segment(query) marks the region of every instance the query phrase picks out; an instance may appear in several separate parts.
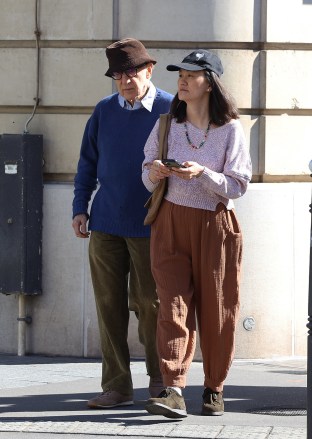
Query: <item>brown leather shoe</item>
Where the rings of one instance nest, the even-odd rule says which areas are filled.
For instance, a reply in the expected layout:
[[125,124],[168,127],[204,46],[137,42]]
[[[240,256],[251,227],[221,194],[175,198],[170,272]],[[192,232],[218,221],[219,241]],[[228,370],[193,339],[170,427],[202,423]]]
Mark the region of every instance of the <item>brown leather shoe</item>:
[[201,414],[205,416],[219,416],[224,414],[224,409],[223,392],[215,392],[210,389],[211,388],[206,388],[202,396],[203,398],[202,410]]
[[187,417],[185,402],[183,396],[180,396],[175,390],[170,388],[166,388],[161,392],[157,398],[150,398],[147,402],[145,407],[147,411],[151,414],[158,415],[162,415],[168,418],[182,418]]
[[158,396],[164,388],[162,377],[163,376],[158,376],[160,377],[153,377],[155,378],[150,377],[149,388],[149,392],[151,397],[153,398]]
[[106,391],[88,401],[87,406],[93,409],[104,409],[111,408],[119,406],[124,406],[133,405],[133,401],[132,396],[123,395],[116,391],[112,390],[106,390]]

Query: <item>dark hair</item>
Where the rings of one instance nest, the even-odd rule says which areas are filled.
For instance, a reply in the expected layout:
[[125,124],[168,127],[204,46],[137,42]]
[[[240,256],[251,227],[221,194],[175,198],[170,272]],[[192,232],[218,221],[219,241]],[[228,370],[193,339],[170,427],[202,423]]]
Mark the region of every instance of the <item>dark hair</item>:
[[[209,103],[209,112],[212,123],[218,126],[221,126],[233,119],[239,119],[239,113],[234,99],[231,95],[225,88],[218,77],[214,72],[205,71],[205,75],[211,87]],[[179,124],[186,120],[186,110],[187,104],[179,99],[177,92],[171,104],[170,112],[176,119]]]

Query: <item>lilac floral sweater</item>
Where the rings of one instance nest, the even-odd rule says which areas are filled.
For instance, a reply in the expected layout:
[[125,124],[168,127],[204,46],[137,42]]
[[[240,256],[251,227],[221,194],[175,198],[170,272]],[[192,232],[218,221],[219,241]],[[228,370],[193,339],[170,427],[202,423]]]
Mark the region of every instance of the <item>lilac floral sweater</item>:
[[[174,176],[169,177],[168,191],[164,198],[175,204],[190,207],[214,211],[221,201],[229,210],[234,207],[233,199],[238,198],[245,193],[252,174],[252,170],[250,156],[246,146],[245,136],[239,120],[234,120],[220,127],[211,128],[206,141],[201,148],[195,149],[190,146],[187,140],[183,123],[178,123],[173,118],[168,138],[168,158],[175,159],[180,162],[189,161],[195,161],[206,168],[200,177],[189,180],[183,180]],[[152,193],[158,183],[154,184],[149,179],[149,171],[145,165],[158,158],[158,143],[159,119],[150,134],[144,148],[145,158],[143,165],[142,179],[146,188]],[[193,144],[199,145],[204,137],[204,131],[199,129],[187,122],[189,136]]]

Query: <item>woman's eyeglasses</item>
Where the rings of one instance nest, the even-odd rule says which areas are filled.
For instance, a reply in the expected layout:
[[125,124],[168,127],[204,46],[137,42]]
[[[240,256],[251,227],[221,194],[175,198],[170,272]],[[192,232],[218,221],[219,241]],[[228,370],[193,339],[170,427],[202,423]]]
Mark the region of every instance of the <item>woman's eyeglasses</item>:
[[143,68],[146,64],[144,63],[145,64],[127,70],[122,72],[113,72],[111,75],[112,79],[116,80],[120,80],[121,79],[123,74],[125,74],[128,78],[132,78],[136,77],[139,69]]

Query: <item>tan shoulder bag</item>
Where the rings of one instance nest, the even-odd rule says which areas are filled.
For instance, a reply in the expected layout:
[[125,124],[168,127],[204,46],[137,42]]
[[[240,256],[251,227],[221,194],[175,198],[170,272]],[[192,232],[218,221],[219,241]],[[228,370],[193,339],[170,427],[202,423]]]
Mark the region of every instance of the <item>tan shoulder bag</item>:
[[[148,212],[146,216],[144,221],[144,225],[148,225],[153,223],[157,216],[160,205],[167,190],[168,182],[168,178],[163,178],[165,179],[160,180],[158,185],[153,192],[145,204],[144,207],[148,208]],[[159,127],[159,154],[158,158],[161,160],[167,158],[168,144],[168,133],[170,129],[171,121],[171,114],[161,114],[159,120],[160,118]]]

